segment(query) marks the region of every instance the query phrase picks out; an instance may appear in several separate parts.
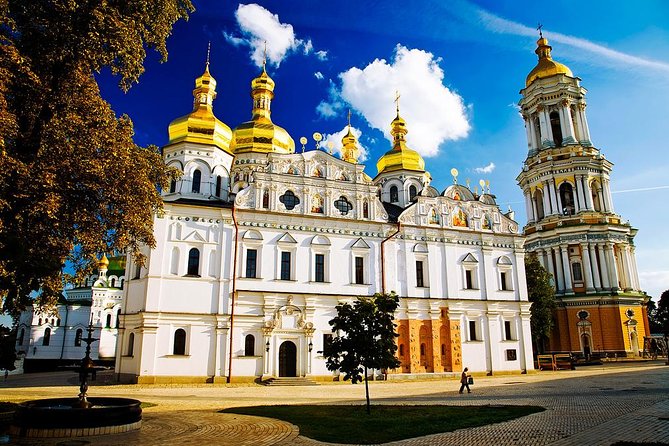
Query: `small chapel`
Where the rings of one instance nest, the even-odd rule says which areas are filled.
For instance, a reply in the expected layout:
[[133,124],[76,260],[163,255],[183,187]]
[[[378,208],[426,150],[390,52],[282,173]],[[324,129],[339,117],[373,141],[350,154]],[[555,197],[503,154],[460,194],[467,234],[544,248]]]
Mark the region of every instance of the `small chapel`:
[[376,163],[377,171],[369,175],[359,160],[359,142],[350,130],[341,141],[341,157],[320,148],[297,151],[293,137],[275,122],[270,109],[278,88],[264,67],[251,82],[250,120],[232,128],[215,116],[216,81],[207,64],[202,75],[195,80],[193,111],[169,123],[169,143],[161,149],[166,163],[183,173],[163,192],[164,210],[153,218],[156,249],[145,248],[146,264],[140,268],[129,256],[116,352],[116,371],[124,381],[146,383],[175,382],[250,382],[276,377],[302,377],[314,380],[337,380],[337,373],[327,370],[322,352],[334,335],[329,324],[338,303],[381,292],[397,292],[401,301],[396,315],[399,369],[379,371],[392,379],[410,375],[454,376],[465,367],[482,374],[523,373],[533,369],[530,317],[524,270],[525,241],[511,212],[503,213],[488,188],[459,183],[454,169],[452,184],[443,190],[434,188],[423,158],[405,142],[412,123],[403,120],[398,101],[391,127],[392,143]]

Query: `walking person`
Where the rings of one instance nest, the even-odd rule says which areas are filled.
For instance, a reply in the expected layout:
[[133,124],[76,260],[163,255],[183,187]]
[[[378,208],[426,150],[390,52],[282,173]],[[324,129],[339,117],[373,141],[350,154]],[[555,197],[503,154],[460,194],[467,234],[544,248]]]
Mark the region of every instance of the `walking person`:
[[469,387],[469,377],[467,373],[469,368],[465,367],[461,375],[461,386],[459,392],[461,394],[462,394],[465,387],[467,388],[468,393],[471,393],[471,389]]

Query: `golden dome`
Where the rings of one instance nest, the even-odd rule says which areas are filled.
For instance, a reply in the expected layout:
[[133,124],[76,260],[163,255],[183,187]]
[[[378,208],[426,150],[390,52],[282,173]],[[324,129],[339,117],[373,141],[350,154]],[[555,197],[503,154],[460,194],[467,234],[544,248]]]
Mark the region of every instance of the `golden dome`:
[[393,148],[382,156],[377,162],[377,169],[379,174],[386,172],[401,170],[408,170],[425,172],[425,163],[420,154],[406,146],[405,136],[408,132],[405,120],[399,116],[399,110],[396,117],[391,124],[391,134],[393,137]]
[[168,127],[169,139],[169,144],[181,142],[190,142],[213,145],[231,154],[230,143],[232,136],[232,130],[213,115],[213,101],[216,96],[216,81],[209,71],[209,63],[207,63],[204,74],[196,79],[193,93],[194,99],[193,112],[173,120]]
[[573,72],[565,65],[555,61],[552,59],[551,54],[552,47],[548,45],[548,40],[542,36],[537,42],[537,48],[535,51],[539,58],[538,64],[535,67],[528,75],[526,79],[526,87],[528,87],[535,79],[548,77],[560,74],[563,74],[573,78]]
[[108,268],[110,262],[109,261],[105,254],[103,254],[103,257],[99,260],[98,265],[100,269],[107,269],[107,266]]
[[294,153],[295,146],[294,141],[285,129],[273,123],[271,119],[271,102],[274,96],[275,83],[267,73],[263,64],[263,69],[260,75],[252,80],[251,85],[252,89],[251,94],[253,101],[252,119],[239,125],[233,132],[230,149],[234,154],[254,152],[259,153]]

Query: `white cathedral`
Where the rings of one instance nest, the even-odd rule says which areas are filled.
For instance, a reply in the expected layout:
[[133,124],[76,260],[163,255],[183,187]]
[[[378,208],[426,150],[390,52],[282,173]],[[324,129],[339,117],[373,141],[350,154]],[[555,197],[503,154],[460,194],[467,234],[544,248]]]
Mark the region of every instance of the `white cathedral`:
[[441,192],[430,186],[431,177],[420,154],[406,146],[407,123],[398,115],[391,123],[392,147],[377,162],[378,174],[372,179],[358,162],[357,139],[349,132],[342,140],[341,159],[321,150],[295,152],[295,143],[287,131],[272,122],[270,108],[276,86],[265,70],[251,82],[252,118],[232,130],[212,114],[217,85],[207,66],[203,75],[195,80],[193,111],[169,124],[169,142],[163,149],[164,161],[184,174],[164,192],[164,211],[154,218],[155,249],[146,248],[147,264],[139,268],[129,256],[116,353],[116,370],[123,381],[146,383],[252,381],[273,377],[308,377],[319,380],[336,380],[337,374],[327,370],[322,351],[333,335],[328,321],[334,317],[337,303],[380,292],[395,291],[401,298],[397,313],[399,369],[384,371],[391,379],[406,374],[453,375],[465,368],[482,373],[521,373],[533,368],[529,307],[525,282],[523,242],[512,213],[501,212],[489,190],[478,192],[456,182]]

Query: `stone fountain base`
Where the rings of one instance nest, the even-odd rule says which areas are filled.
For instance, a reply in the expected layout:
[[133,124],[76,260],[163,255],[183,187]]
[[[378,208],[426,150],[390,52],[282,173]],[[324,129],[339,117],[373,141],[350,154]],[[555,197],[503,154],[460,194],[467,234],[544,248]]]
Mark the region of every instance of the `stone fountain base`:
[[42,438],[87,436],[122,433],[140,429],[142,416],[141,402],[133,399],[106,397],[92,397],[87,400],[92,405],[88,408],[80,408],[79,398],[59,398],[28,401],[18,405],[10,431],[11,435],[22,437],[37,437]]

